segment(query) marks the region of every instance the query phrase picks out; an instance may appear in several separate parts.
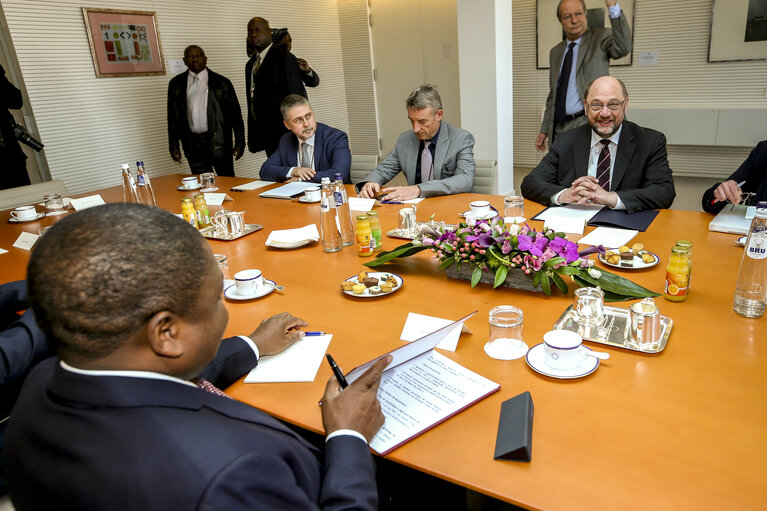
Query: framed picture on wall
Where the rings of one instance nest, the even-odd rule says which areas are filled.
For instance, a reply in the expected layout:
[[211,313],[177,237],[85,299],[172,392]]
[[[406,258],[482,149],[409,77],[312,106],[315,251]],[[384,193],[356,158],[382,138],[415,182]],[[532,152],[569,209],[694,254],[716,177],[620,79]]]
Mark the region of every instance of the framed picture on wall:
[[[560,0],[537,0],[537,6],[536,16],[537,22],[537,69],[549,69],[549,54],[551,49],[566,37],[557,16],[557,7]],[[609,12],[604,0],[585,0],[588,28],[610,28]],[[634,33],[634,8],[635,0],[620,0],[619,4],[632,32],[632,41]],[[610,66],[632,66],[632,51],[628,54],[620,59],[610,61]]]
[[767,0],[714,0],[712,7],[712,15],[708,58],[708,62],[767,59]]
[[165,75],[165,67],[155,12],[87,8],[83,7],[83,14],[96,74],[97,78],[133,76]]

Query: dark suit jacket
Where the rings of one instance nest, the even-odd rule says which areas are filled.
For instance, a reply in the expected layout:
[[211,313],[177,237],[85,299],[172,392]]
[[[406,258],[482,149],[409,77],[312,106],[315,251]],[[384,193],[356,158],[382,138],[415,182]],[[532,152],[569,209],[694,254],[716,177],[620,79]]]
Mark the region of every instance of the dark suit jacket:
[[278,146],[280,137],[289,130],[284,126],[282,116],[280,112],[280,104],[285,97],[293,93],[307,97],[297,59],[293,55],[278,47],[272,45],[262,63],[256,76],[253,100],[250,95],[252,76],[252,69],[256,59],[256,53],[248,62],[245,69],[248,116],[248,147],[251,152],[266,150],[270,155]]
[[[317,453],[306,441],[272,417],[246,404],[179,383],[157,379],[83,375],[64,370],[55,358],[38,365],[27,380],[8,429],[5,460],[11,497],[17,511],[49,509],[107,510],[220,510],[377,509],[377,495],[373,459],[366,444],[353,436],[338,436],[327,442],[323,464]],[[243,341],[224,340],[215,361],[203,374],[222,388],[256,364],[255,357]]]
[[[329,177],[334,182],[334,174],[339,172],[343,174],[343,182],[351,185],[350,171],[351,157],[347,135],[342,131],[318,122],[315,137],[315,147],[314,156],[316,173],[311,182],[320,183],[323,177]],[[288,132],[281,137],[278,149],[268,157],[262,166],[260,173],[260,178],[265,180],[281,182],[287,180],[286,175],[290,168],[297,166],[298,140],[294,133]]]
[[[661,133],[623,120],[611,182],[611,190],[616,192],[626,207],[628,213],[649,209],[670,208],[675,196],[674,184],[667,157],[665,136]],[[524,197],[549,206],[552,196],[571,185],[576,178],[587,175],[592,129],[588,124],[561,134],[541,161],[522,181],[521,190]]]
[[[727,180],[734,180],[737,184],[743,181],[747,182],[740,188],[744,192],[752,192],[756,193],[755,198],[751,200],[751,204],[755,206],[758,201],[767,201],[767,141],[760,141],[751,152],[748,157],[733,174],[729,176]],[[702,199],[702,206],[704,211],[711,213],[718,213],[728,202],[722,201],[711,204],[711,202],[714,197],[714,190],[722,183],[717,183],[705,192]]]
[[[632,46],[631,31],[625,16],[622,12],[619,18],[610,18],[611,28],[605,28],[587,29],[581,40],[576,66],[576,85],[580,97],[582,97],[588,84],[595,79],[601,76],[609,75],[609,60],[620,58],[631,52]],[[553,131],[556,90],[560,67],[564,53],[569,42],[565,39],[550,50],[549,62],[550,66],[550,88],[545,106],[545,110],[540,132],[550,135]]]
[[[213,151],[216,156],[231,155],[233,147],[240,147],[245,148],[244,133],[244,125],[241,111],[234,87],[229,79],[208,69],[208,130],[213,132]],[[179,139],[186,152],[189,146],[191,132],[189,128],[187,113],[187,93],[188,71],[175,76],[169,83],[167,107],[167,113],[169,148],[171,152],[179,149]],[[232,133],[234,133],[234,146],[232,144]]]

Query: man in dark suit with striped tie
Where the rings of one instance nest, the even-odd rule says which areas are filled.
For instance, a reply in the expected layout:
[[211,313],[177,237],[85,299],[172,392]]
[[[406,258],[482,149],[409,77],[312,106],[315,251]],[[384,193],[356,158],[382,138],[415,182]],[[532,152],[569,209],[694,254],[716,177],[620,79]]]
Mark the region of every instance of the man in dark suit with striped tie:
[[554,143],[545,157],[522,181],[521,190],[524,197],[546,205],[561,205],[569,203],[594,203],[631,213],[648,209],[670,208],[675,196],[674,184],[667,157],[665,136],[661,133],[624,120],[628,105],[628,94],[623,82],[613,77],[605,76],[596,79],[587,87],[583,104],[587,114],[588,124],[563,133]]

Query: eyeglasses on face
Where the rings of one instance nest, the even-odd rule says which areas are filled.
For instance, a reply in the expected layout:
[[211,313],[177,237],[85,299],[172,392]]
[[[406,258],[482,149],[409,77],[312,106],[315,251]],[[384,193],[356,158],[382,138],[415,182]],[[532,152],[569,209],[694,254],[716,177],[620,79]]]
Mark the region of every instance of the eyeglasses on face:
[[618,102],[619,101],[612,101],[606,104],[601,103],[597,102],[591,102],[588,107],[594,112],[598,112],[602,110],[606,106],[609,110],[613,111],[617,111],[618,109],[622,107],[626,100]]
[[577,11],[573,14],[566,14],[562,16],[561,21],[565,22],[569,21],[574,18],[579,18],[584,16],[584,12],[582,11]]

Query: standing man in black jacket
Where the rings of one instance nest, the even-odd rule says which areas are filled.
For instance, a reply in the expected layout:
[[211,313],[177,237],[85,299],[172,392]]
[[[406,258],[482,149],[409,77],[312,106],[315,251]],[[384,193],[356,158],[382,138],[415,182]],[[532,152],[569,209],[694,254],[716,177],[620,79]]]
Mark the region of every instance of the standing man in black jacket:
[[250,152],[266,151],[267,156],[271,155],[278,147],[281,136],[289,131],[284,125],[280,107],[282,100],[290,94],[297,94],[307,98],[306,90],[302,81],[302,75],[297,58],[282,48],[272,44],[271,30],[268,21],[256,16],[248,24],[248,36],[250,45],[256,50],[246,65],[246,83],[248,98],[248,147]]
[[4,69],[0,65],[0,100],[2,104],[0,124],[0,160],[2,164],[2,171],[0,175],[0,189],[12,188],[31,184],[26,167],[26,156],[23,152],[14,133],[15,120],[8,109],[20,109],[23,104],[21,91],[17,88],[6,78]]
[[[244,154],[244,126],[241,111],[234,87],[229,79],[206,68],[207,59],[202,48],[193,44],[184,50],[184,60],[188,70],[172,79],[169,84],[167,113],[168,119],[169,151],[175,161],[181,161],[179,139],[192,172],[198,174],[215,170],[220,176],[234,176],[233,159],[238,160]],[[234,132],[234,145],[232,145],[232,132]]]

